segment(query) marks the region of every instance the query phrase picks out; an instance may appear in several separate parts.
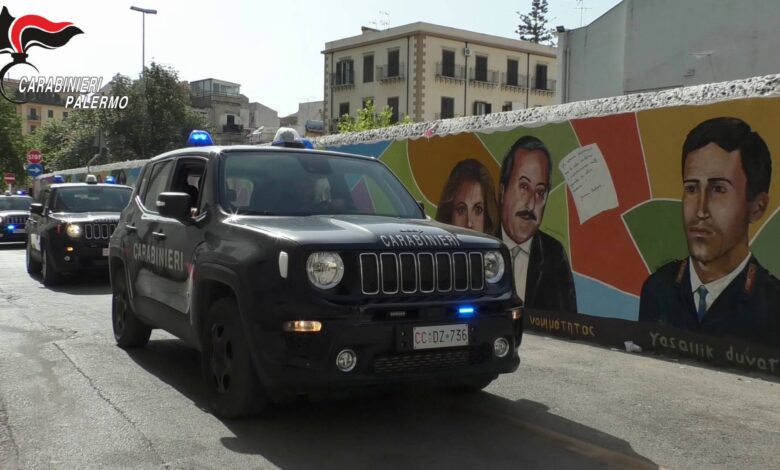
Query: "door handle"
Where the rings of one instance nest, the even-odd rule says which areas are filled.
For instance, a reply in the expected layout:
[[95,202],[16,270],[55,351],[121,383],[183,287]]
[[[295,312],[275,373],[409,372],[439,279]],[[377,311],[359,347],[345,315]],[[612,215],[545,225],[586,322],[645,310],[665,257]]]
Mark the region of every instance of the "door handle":
[[126,230],[132,232],[136,232],[137,230],[137,229],[134,225],[130,225],[128,223],[125,227]]
[[160,232],[152,232],[153,237],[154,237],[157,239],[162,240],[166,238],[166,236],[164,233]]

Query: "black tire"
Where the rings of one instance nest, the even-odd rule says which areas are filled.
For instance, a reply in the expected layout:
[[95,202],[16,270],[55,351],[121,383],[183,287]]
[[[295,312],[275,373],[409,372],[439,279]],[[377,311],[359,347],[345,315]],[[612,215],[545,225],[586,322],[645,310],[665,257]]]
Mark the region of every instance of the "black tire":
[[256,372],[243,328],[241,328],[238,305],[235,299],[229,297],[218,300],[209,308],[202,334],[201,366],[210,407],[216,417],[231,419],[256,415],[263,411],[268,404],[268,400]]
[[41,271],[42,281],[45,286],[52,286],[61,282],[61,273],[57,272],[54,266],[49,253],[44,247],[42,247],[41,256],[42,260],[41,267]]
[[26,269],[28,274],[37,274],[41,272],[42,267],[40,262],[33,259],[31,254],[32,249],[29,238],[28,239],[26,245]]
[[152,329],[139,320],[132,309],[129,298],[126,279],[123,271],[119,268],[112,277],[112,320],[114,336],[118,346],[124,349],[142,347],[147,343],[150,337]]

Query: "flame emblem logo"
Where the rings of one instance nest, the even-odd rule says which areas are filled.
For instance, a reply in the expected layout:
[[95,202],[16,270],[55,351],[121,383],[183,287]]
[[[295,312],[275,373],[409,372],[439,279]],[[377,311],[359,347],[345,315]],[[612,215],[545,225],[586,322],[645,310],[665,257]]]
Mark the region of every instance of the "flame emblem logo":
[[0,69],[0,94],[9,101],[19,104],[26,102],[12,100],[6,93],[2,79],[11,68],[17,65],[24,64],[30,65],[37,71],[37,67],[27,61],[29,48],[37,46],[47,49],[55,49],[63,46],[69,42],[71,38],[84,32],[70,22],[52,22],[45,18],[37,15],[27,15],[15,18],[10,15],[7,8],[3,7],[0,17],[0,54],[11,54],[12,61]]

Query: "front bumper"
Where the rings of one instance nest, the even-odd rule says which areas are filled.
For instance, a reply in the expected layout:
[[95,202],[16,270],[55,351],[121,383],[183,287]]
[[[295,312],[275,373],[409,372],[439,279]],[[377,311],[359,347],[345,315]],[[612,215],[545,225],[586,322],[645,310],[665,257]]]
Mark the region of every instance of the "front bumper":
[[14,228],[10,228],[7,224],[0,224],[0,243],[25,243],[27,237],[26,232],[23,225],[19,226],[14,224]]
[[[255,325],[251,334],[258,341],[251,341],[258,371],[266,387],[272,394],[289,395],[331,395],[373,386],[426,382],[436,384],[457,384],[472,378],[495,377],[499,374],[513,372],[518,368],[520,360],[517,350],[522,339],[522,319],[513,320],[510,311],[501,310],[465,319],[446,314],[437,318],[413,319],[392,319],[377,313],[332,319],[320,319],[322,331],[315,333],[268,332]],[[414,326],[468,324],[469,345],[429,349],[414,349],[411,339]],[[355,352],[358,359],[353,370],[345,373],[336,367],[336,356],[345,348]],[[493,345],[496,338],[505,338],[509,344],[509,353],[501,359],[495,355]]]
[[72,272],[88,270],[99,270],[108,269],[108,239],[104,240],[91,240],[73,239],[61,236],[50,240],[47,248],[51,257],[50,258],[57,272]]

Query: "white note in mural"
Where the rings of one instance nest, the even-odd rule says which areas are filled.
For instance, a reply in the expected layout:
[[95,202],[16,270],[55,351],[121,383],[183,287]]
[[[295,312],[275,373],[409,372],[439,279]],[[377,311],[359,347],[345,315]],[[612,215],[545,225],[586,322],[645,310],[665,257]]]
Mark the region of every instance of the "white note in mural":
[[594,143],[574,150],[561,160],[559,167],[573,197],[581,225],[586,221],[604,211],[618,207],[618,201],[616,191],[606,162],[597,144]]

